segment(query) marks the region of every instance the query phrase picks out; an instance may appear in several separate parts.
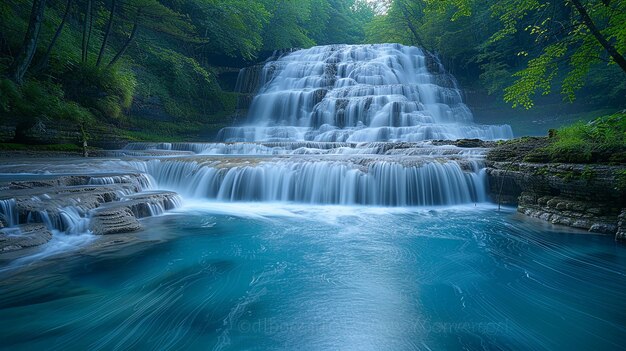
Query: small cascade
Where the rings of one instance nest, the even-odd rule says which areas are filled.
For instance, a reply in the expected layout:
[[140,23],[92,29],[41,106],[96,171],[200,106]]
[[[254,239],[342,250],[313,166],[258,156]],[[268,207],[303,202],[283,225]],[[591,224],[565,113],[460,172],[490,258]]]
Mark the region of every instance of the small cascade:
[[141,218],[161,215],[167,211],[182,206],[182,199],[178,194],[171,192],[150,191],[129,195],[124,197],[120,204],[130,209],[137,218]]
[[79,234],[87,232],[89,225],[89,215],[83,211],[78,207],[72,206],[67,206],[54,211],[38,210],[29,212],[27,216],[26,223],[43,223],[48,230],[53,230],[69,234]]
[[218,139],[227,142],[282,141],[359,142],[386,141],[417,141],[437,139],[454,140],[464,138],[477,138],[485,140],[507,139],[512,137],[511,128],[507,125],[495,126],[474,124],[472,113],[463,102],[462,93],[452,75],[448,74],[435,56],[418,48],[396,44],[377,44],[373,45],[340,45],[320,46],[292,52],[265,63],[261,71],[257,68],[241,70],[238,85],[242,93],[257,92],[248,109],[247,122],[242,126],[226,128],[220,131]]
[[0,213],[6,221],[7,227],[12,227],[18,224],[19,220],[18,216],[18,212],[16,208],[16,199],[5,199],[0,201]]
[[[115,233],[112,227],[137,230],[140,226],[135,219],[158,215],[182,205],[182,200],[178,194],[165,191],[155,191],[150,189],[156,188],[156,182],[148,173],[135,171],[146,163],[141,161],[134,163],[106,160],[99,162],[95,161],[98,173],[84,174],[47,174],[44,181],[23,180],[11,182],[2,195],[7,197],[0,200],[0,218],[3,224],[0,228],[0,241],[8,235],[19,235],[23,233],[25,237],[35,232],[39,235],[77,235],[92,232],[94,215],[102,217],[102,211],[109,210],[108,215],[117,217],[108,223],[100,218],[96,228],[99,233]],[[103,173],[112,169],[128,171],[128,173]]]
[[122,175],[100,176],[94,176],[89,178],[88,185],[102,185],[125,184],[132,184],[136,185],[139,191],[153,189],[154,187],[154,182],[152,178],[148,175],[142,173],[135,175],[128,175],[126,174]]
[[68,234],[79,234],[88,232],[90,218],[89,218],[88,214],[81,213],[78,208],[74,207],[67,207],[59,210],[60,220],[63,226],[60,228],[48,228],[51,229],[57,229]]

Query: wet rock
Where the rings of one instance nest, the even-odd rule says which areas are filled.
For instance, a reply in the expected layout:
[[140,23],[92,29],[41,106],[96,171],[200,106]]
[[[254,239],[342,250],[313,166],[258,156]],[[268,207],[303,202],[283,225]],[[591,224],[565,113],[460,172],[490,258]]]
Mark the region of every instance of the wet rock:
[[498,162],[520,162],[531,153],[535,152],[548,145],[550,141],[545,137],[524,137],[499,143],[497,143],[493,149],[489,153],[487,157],[487,161]]
[[135,194],[128,196],[126,196],[120,204],[130,209],[137,218],[143,218],[162,214],[165,211],[179,207],[182,201],[179,195],[174,192],[161,191],[159,192],[147,192]]
[[8,220],[5,215],[6,214],[0,213],[0,229],[4,228],[8,226]]
[[622,209],[620,214],[618,217],[618,230],[617,228],[615,239],[619,241],[626,241],[626,209]]
[[617,225],[615,224],[601,223],[595,223],[590,226],[589,231],[591,232],[598,233],[602,233],[609,234],[616,233],[617,229]]
[[[1,184],[0,200],[9,200],[15,205],[11,207],[17,215],[14,221],[18,223],[34,223],[43,228],[52,228],[67,232],[83,232],[89,229],[97,235],[132,232],[142,229],[138,218],[158,215],[179,205],[182,199],[174,192],[142,192],[150,183],[144,174],[104,174],[93,175],[52,176],[48,179],[33,181],[17,181]],[[18,250],[28,244],[14,244],[17,239],[12,236],[7,236],[11,250]],[[29,238],[31,244],[45,236],[29,236],[20,238],[21,242]],[[9,224],[5,217],[4,223],[0,223],[0,228]],[[17,228],[9,228],[12,234]],[[30,227],[26,227],[30,232],[35,231]]]
[[52,239],[52,233],[42,224],[23,224],[18,226],[10,228],[5,228],[0,231],[0,252],[4,253],[42,245],[48,242]]
[[94,234],[99,235],[115,234],[133,232],[143,228],[137,219],[158,215],[162,214],[165,211],[173,209],[179,206],[181,201],[179,195],[173,192],[147,192],[126,196],[120,201],[104,205],[91,212],[90,229]]
[[626,195],[623,190],[616,187],[616,177],[623,168],[619,166],[569,164],[555,163],[501,162],[487,161],[487,172],[489,183],[489,191],[493,200],[504,199],[501,203],[516,204],[520,213],[556,224],[584,229],[594,233],[615,234],[617,239],[619,235],[618,215],[625,206]]
[[497,142],[491,141],[484,141],[480,139],[460,139],[456,140],[433,140],[431,143],[436,146],[450,145],[465,148],[491,148],[498,144]]
[[90,223],[90,229],[93,234],[100,235],[127,233],[137,231],[142,229],[142,227],[133,213],[128,207],[122,206],[117,207],[96,210],[92,215]]

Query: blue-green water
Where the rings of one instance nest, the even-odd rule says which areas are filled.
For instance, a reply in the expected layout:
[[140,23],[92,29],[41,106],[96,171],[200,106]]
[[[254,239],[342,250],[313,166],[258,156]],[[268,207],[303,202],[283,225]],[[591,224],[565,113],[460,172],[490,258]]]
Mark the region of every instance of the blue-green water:
[[147,230],[137,235],[140,240],[99,250],[79,249],[66,256],[10,263],[0,274],[0,348],[11,350],[113,350],[117,349],[194,350],[358,350],[475,349],[619,349],[626,329],[626,247],[613,242],[612,238],[569,232],[521,218],[511,209],[500,212],[488,205],[434,209],[418,209],[203,202],[189,205],[165,216],[144,220]]

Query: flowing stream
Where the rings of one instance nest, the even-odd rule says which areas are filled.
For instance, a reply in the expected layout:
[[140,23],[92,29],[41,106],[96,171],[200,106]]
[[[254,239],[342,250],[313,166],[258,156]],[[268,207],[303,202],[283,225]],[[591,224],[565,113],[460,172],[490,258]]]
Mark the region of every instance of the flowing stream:
[[486,147],[463,148],[441,141],[468,138],[495,140],[512,138],[511,127],[477,125],[462,98],[461,90],[435,57],[419,49],[392,44],[323,46],[293,52],[242,72],[237,83],[242,93],[254,95],[244,121],[221,131],[216,143],[132,143],[102,159],[53,159],[3,160],[0,164],[0,183],[27,181],[37,185],[63,176],[104,193],[127,203],[148,205],[142,216],[143,231],[109,236],[94,236],[88,229],[94,213],[79,199],[51,214],[44,206],[65,201],[79,186],[69,184],[61,194],[1,191],[0,211],[11,235],[19,235],[18,226],[41,221],[53,234],[52,241],[17,256],[0,255],[0,348],[15,350],[119,350],[123,349],[194,350],[297,350],[574,349],[620,349],[626,328],[626,248],[607,237],[557,227],[523,217],[508,207],[499,212],[488,196],[484,162]]

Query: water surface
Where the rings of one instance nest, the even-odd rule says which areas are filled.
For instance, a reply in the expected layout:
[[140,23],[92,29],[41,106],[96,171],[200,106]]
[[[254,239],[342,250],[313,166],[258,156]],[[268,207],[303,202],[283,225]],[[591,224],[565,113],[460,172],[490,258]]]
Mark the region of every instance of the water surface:
[[140,240],[103,250],[80,249],[71,254],[30,261],[3,262],[4,271],[0,275],[0,337],[5,348],[13,350],[123,349],[272,350],[306,350],[527,349],[616,349],[622,345],[626,319],[626,249],[608,237],[569,232],[520,217],[511,209],[500,212],[490,205],[428,209],[322,206],[270,203],[236,203],[188,202],[186,206],[168,215],[143,221],[148,229],[136,235]]

